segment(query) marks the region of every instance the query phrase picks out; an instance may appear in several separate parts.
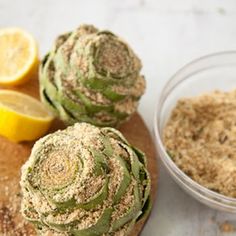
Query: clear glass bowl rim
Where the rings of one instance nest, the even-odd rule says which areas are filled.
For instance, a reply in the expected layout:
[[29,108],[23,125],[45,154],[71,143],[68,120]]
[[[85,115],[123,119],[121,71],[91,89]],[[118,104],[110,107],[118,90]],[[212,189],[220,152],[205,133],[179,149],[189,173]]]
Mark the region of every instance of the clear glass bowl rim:
[[[169,89],[168,89],[170,85],[176,77],[183,73],[188,68],[205,60],[209,60],[217,57],[226,56],[234,56],[236,60],[236,51],[227,51],[214,53],[206,55],[192,61],[184,66],[175,73],[168,81],[165,85],[160,94],[154,114],[154,133],[156,145],[158,146],[159,151],[161,151],[163,155],[159,155],[169,171],[174,171],[178,175],[177,178],[181,177],[182,179],[179,179],[180,183],[184,179],[189,187],[193,190],[193,188],[198,190],[203,193],[207,194],[207,197],[212,197],[208,200],[216,199],[221,202],[223,200],[225,204],[226,202],[230,204],[236,205],[236,200],[236,198],[229,197],[219,193],[213,191],[199,184],[182,171],[174,162],[170,157],[166,151],[164,145],[162,141],[161,132],[161,120],[159,116],[162,112],[163,106],[169,95],[175,88],[177,86],[184,81],[189,77],[203,70],[213,68],[209,67],[203,68],[189,75],[184,77],[173,86]],[[169,92],[165,94],[165,90],[169,90]],[[207,198],[204,194],[202,197]],[[236,209],[235,205],[235,211]]]

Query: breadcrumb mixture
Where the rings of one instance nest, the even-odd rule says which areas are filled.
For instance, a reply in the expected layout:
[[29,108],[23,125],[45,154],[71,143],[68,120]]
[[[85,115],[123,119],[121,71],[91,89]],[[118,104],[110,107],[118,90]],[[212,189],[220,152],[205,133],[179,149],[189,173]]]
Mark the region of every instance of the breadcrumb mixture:
[[230,223],[226,221],[227,222],[222,223],[220,226],[220,231],[223,233],[231,233],[235,232],[236,229],[233,224]]
[[200,184],[212,190],[224,195],[231,197],[236,198],[236,90],[229,92],[216,91],[196,97],[190,98],[186,98],[179,100],[170,117],[164,130],[163,137],[167,151],[175,163],[189,176]]

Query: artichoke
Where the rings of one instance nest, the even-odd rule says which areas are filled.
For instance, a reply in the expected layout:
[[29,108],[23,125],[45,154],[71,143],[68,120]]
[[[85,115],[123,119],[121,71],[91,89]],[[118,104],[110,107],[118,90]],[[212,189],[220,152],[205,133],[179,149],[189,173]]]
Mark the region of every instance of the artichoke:
[[140,151],[130,145],[120,132],[113,128],[99,128],[86,123],[78,123],[66,129],[50,134],[36,142],[29,159],[22,168],[21,184],[23,196],[21,210],[24,217],[29,221],[35,224],[40,235],[83,236],[96,236],[103,235],[124,236],[128,235],[130,231],[138,220],[147,214],[150,207],[150,180],[146,165],[145,155]]
[[55,113],[59,117],[67,124],[75,124],[77,121],[90,123],[99,126],[109,126],[114,127],[126,120],[136,111],[139,100],[145,89],[145,82],[144,77],[139,74],[142,66],[140,60],[126,43],[114,34],[108,31],[101,31],[90,25],[83,25],[72,32],[61,35],[57,38],[51,51],[46,55],[41,64],[40,69],[40,88],[41,100],[51,108]]

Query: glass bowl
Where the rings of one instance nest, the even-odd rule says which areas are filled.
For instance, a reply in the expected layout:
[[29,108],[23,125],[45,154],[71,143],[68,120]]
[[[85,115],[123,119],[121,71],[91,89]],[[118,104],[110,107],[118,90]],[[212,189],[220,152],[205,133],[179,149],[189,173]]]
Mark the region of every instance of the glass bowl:
[[160,96],[154,117],[154,131],[157,150],[162,161],[170,174],[173,178],[185,191],[198,200],[206,205],[215,209],[233,213],[236,213],[236,198],[231,198],[215,192],[204,187],[199,184],[186,175],[172,160],[166,151],[162,141],[162,132],[173,108],[175,107],[177,100],[183,97],[196,96],[208,91],[219,90],[228,91],[236,89],[236,51],[232,51],[228,52],[222,52],[202,57],[188,64],[178,71],[169,81],[164,88]]

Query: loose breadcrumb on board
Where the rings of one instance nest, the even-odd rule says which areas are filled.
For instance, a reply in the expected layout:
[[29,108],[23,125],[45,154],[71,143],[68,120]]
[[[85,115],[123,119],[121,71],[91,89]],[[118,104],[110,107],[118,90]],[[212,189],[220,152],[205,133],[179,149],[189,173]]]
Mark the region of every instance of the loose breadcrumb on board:
[[3,196],[6,200],[0,203],[0,235],[3,236],[35,236],[35,232],[33,228],[21,217],[20,211],[20,207],[21,197],[20,190],[17,179],[9,180],[7,176],[5,176],[0,178],[0,182],[5,183],[5,187],[1,193],[3,199]]

